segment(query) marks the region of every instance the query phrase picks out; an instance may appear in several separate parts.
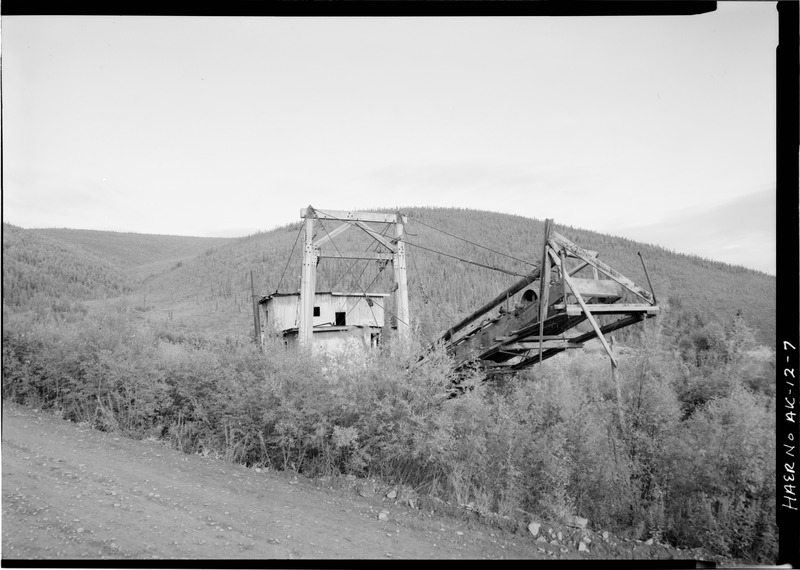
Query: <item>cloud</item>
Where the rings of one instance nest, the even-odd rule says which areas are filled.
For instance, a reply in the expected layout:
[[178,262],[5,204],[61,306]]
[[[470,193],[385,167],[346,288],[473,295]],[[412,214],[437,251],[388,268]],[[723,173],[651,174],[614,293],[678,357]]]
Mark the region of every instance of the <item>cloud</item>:
[[701,208],[684,208],[659,221],[617,228],[616,234],[640,241],[659,245],[679,252],[693,254],[727,263],[748,267],[774,275],[776,271],[776,255],[775,188],[735,197],[712,206]]

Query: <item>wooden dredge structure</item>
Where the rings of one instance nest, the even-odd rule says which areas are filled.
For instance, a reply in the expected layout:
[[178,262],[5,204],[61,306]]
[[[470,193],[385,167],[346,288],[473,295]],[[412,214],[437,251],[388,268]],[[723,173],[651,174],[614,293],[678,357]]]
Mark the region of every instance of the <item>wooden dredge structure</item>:
[[[460,370],[476,365],[492,374],[519,371],[566,350],[580,348],[586,342],[597,337],[609,356],[613,370],[618,364],[604,335],[658,315],[659,309],[643,259],[642,263],[651,291],[645,290],[600,260],[597,252],[584,249],[552,229],[552,219],[546,219],[541,262],[535,269],[480,308],[447,330],[440,339]],[[305,220],[305,239],[300,290],[293,294],[275,294],[264,297],[259,301],[262,343],[270,327],[280,330],[284,337],[301,345],[332,346],[354,340],[365,347],[376,346],[385,327],[383,299],[388,293],[340,293],[316,291],[316,268],[320,258],[362,259],[391,262],[394,270],[395,317],[399,338],[406,339],[411,334],[405,256],[405,216],[398,214],[316,210],[310,206],[300,212]],[[350,228],[359,228],[380,244],[385,251],[340,251],[333,239]],[[342,223],[315,240],[315,220],[333,220]],[[388,238],[371,227],[370,222],[394,225],[394,237]],[[575,327],[586,321],[592,326],[587,332],[577,332]],[[610,322],[598,323],[597,316],[614,317]]]
[[[442,338],[460,369],[474,361],[490,372],[510,372],[522,369],[569,349],[581,348],[586,341],[598,338],[611,359],[612,366],[616,369],[617,361],[603,335],[655,316],[659,310],[654,294],[643,289],[597,258],[597,252],[583,249],[552,229],[552,219],[545,222],[542,263],[531,273],[501,293],[491,301],[446,331]],[[567,334],[587,319],[593,328],[588,332]],[[512,310],[503,309],[502,305],[524,289],[521,297]],[[617,319],[601,326],[596,319],[597,315],[613,315]],[[638,301],[620,303],[626,290],[632,293]],[[592,272],[591,278],[578,278],[575,274],[587,268]],[[499,305],[501,313],[492,318],[482,318]],[[601,272],[607,279],[599,278]]]

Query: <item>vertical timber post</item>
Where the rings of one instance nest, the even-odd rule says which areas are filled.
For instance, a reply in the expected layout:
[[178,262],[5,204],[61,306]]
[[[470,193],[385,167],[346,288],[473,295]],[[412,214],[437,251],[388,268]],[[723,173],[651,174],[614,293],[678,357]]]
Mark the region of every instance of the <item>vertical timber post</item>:
[[254,288],[254,282],[253,271],[250,270],[251,291],[252,303],[253,307],[254,327],[254,340],[259,349],[261,348],[260,327],[260,322],[258,310],[258,304],[256,300],[256,296]]
[[305,243],[301,276],[301,281],[299,305],[298,341],[301,346],[310,346],[313,332],[313,308],[316,285],[316,268],[318,256],[318,252],[313,243],[314,221],[314,211],[310,205],[305,211],[306,226],[305,231]]
[[404,342],[410,340],[410,321],[406,267],[403,217],[399,212],[396,216],[395,227],[395,233],[397,248],[393,258],[393,265],[395,278],[397,286],[395,297],[395,301],[398,337]]
[[539,311],[539,366],[543,367],[543,360],[542,356],[543,352],[542,347],[544,324],[548,312],[550,280],[550,259],[548,255],[548,240],[550,236],[553,219],[546,219],[545,223],[540,278],[540,293],[539,300],[540,304]]
[[[617,373],[617,365],[612,355],[611,360],[611,378],[615,388],[617,409],[617,416],[620,432],[623,437],[625,436],[625,425],[624,405],[622,399],[620,382]],[[613,351],[613,337],[610,337],[611,342],[610,347]]]

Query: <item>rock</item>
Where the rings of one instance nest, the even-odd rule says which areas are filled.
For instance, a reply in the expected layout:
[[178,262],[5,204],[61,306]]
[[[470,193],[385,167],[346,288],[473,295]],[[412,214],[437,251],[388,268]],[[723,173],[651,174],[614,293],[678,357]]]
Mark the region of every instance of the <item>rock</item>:
[[563,533],[560,531],[559,530],[556,534],[556,537],[558,541],[562,541],[563,539]]
[[562,518],[562,523],[568,526],[581,529],[585,529],[588,523],[588,519],[576,516],[567,516]]
[[378,520],[383,521],[389,520],[388,519],[388,511],[381,511],[378,515]]
[[588,551],[588,546],[582,541],[580,541],[578,547],[578,551],[582,551],[584,552]]
[[389,491],[386,496],[389,499],[395,499],[397,496],[397,491],[393,489],[394,490]]
[[536,540],[537,542],[546,543],[547,543],[547,539],[543,536],[539,536]]
[[582,536],[582,541],[586,543],[588,545],[590,545],[592,541],[590,537],[586,536],[584,536],[583,538]]
[[455,533],[459,536],[463,536],[464,533],[462,531],[458,531]]
[[608,541],[609,537],[609,535],[608,531],[603,531],[602,536],[605,541]]
[[552,540],[548,543],[551,545],[558,545],[558,542],[556,540]]
[[79,527],[77,530],[77,533],[83,533],[85,529],[83,527]]
[[356,476],[351,474],[347,474],[349,475],[346,475],[346,480],[350,481],[354,481],[356,478]]
[[540,524],[536,522],[532,522],[528,525],[528,529],[535,538],[538,534],[540,529]]
[[653,542],[653,538],[649,538],[645,543],[647,545],[652,545],[654,541]]

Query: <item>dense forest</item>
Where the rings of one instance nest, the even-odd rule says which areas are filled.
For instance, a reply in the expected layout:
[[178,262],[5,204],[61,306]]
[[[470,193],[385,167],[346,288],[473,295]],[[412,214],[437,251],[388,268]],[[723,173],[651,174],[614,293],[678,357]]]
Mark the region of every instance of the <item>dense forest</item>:
[[[488,382],[477,369],[464,382],[473,388],[453,400],[444,397],[454,375],[451,358],[440,346],[420,363],[417,357],[443,329],[494,296],[518,277],[456,261],[452,255],[520,274],[529,272],[540,256],[543,221],[470,210],[407,208],[408,267],[414,338],[410,347],[388,339],[381,350],[365,355],[317,355],[285,350],[277,339],[260,352],[252,342],[250,271],[259,294],[298,289],[302,224],[296,224],[199,249],[199,255],[172,261],[145,281],[133,279],[130,270],[151,263],[132,246],[129,259],[103,259],[100,248],[63,243],[33,231],[4,226],[3,309],[3,397],[36,406],[70,420],[135,437],[161,439],[188,453],[210,454],[235,462],[315,476],[344,473],[382,478],[422,497],[434,497],[491,516],[519,517],[520,511],[555,520],[569,513],[587,517],[592,527],[643,540],[649,538],[683,547],[704,546],[721,555],[764,564],[775,561],[775,358],[768,348],[774,339],[775,278],[764,274],[558,224],[554,228],[645,288],[647,284],[637,252],[644,256],[662,311],[657,318],[614,335],[620,368],[612,378],[607,356],[597,346],[562,354],[522,373]],[[390,291],[391,264],[321,261],[317,290]],[[350,229],[334,241],[341,250],[374,247],[362,232]],[[337,225],[326,222],[317,228],[319,238]],[[126,257],[121,239],[112,255]]]
[[79,247],[49,238],[37,232],[26,230],[3,223],[3,304],[11,306],[31,309],[60,307],[65,304],[99,298],[116,297],[132,291],[132,282],[120,267]]
[[133,278],[144,279],[151,277],[177,264],[195,257],[210,248],[218,246],[233,240],[229,238],[213,238],[159,235],[59,228],[43,228],[34,231],[59,242],[74,245],[122,268]]

